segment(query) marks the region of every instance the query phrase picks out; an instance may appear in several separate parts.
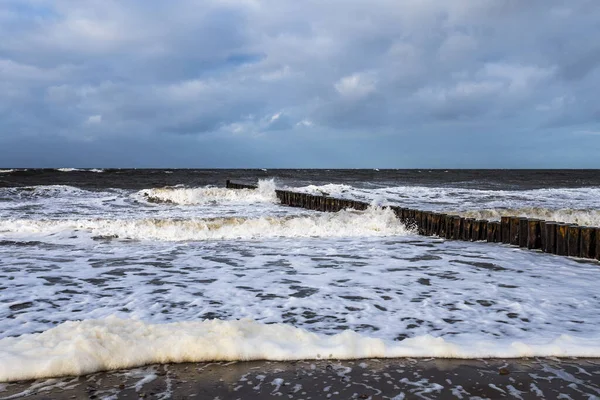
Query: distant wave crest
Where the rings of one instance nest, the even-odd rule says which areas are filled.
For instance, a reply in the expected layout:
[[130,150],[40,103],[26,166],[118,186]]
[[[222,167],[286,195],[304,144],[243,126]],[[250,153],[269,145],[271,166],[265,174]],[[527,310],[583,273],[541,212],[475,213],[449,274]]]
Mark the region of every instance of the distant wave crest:
[[498,221],[503,216],[513,216],[542,219],[548,221],[553,221],[569,223],[573,223],[584,226],[591,226],[600,227],[600,210],[563,209],[549,209],[545,208],[529,207],[530,208],[507,209],[490,209],[461,212],[456,213],[469,218],[484,219],[494,221]]

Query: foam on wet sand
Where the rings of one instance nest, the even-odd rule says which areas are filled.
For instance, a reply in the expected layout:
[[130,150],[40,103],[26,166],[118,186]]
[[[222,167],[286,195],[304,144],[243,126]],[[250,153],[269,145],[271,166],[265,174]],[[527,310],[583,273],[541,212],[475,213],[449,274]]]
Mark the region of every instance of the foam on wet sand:
[[0,381],[12,381],[87,374],[99,371],[138,367],[146,364],[215,361],[393,358],[404,357],[470,358],[567,357],[600,357],[600,338],[580,338],[563,335],[552,340],[541,339],[527,343],[510,340],[481,341],[458,337],[448,340],[428,335],[410,338],[396,342],[367,337],[348,330],[335,335],[321,335],[283,324],[261,324],[251,320],[225,321],[216,320],[162,324],[149,324],[139,321],[111,317],[101,320],[92,320],[64,323],[43,333],[0,339]]

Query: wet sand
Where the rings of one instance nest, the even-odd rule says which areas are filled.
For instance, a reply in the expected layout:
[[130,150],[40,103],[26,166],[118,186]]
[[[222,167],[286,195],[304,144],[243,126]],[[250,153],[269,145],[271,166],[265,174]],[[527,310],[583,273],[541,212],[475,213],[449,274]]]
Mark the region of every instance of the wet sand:
[[376,360],[272,362],[265,361],[245,362],[196,363],[153,365],[134,369],[99,373],[78,377],[0,384],[0,399],[26,398],[31,399],[169,399],[250,399],[277,398],[300,399],[477,399],[481,398],[550,399],[600,399],[600,359],[532,359],[499,360],[399,359]]

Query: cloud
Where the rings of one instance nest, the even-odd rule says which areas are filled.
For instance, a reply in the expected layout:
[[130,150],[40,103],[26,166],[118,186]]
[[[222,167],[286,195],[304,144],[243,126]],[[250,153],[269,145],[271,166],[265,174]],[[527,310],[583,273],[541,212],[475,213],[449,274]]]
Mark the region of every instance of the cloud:
[[[507,1],[371,0],[294,1],[290,0],[181,0],[176,6],[155,0],[145,2],[41,0],[4,0],[0,20],[0,138],[78,140],[84,127],[89,140],[118,140],[184,143],[183,136],[203,141],[242,140],[272,141],[283,148],[299,148],[298,141],[356,148],[358,142],[340,142],[339,137],[367,137],[375,143],[429,137],[455,137],[459,147],[466,128],[480,132],[503,131],[507,139],[542,143],[548,129],[559,129],[566,135],[599,120],[595,90],[600,84],[600,47],[591,39],[596,36],[600,10],[592,0],[574,0],[567,5],[557,0]],[[378,159],[374,143],[372,153],[360,157]],[[298,161],[308,155],[294,152]]]
[[91,115],[93,116],[89,116],[86,122],[89,125],[93,125],[100,124],[102,121],[102,116],[100,115]]
[[334,86],[337,91],[342,97],[350,99],[359,99],[368,95],[376,91],[376,80],[366,74],[355,73],[355,74],[341,78]]

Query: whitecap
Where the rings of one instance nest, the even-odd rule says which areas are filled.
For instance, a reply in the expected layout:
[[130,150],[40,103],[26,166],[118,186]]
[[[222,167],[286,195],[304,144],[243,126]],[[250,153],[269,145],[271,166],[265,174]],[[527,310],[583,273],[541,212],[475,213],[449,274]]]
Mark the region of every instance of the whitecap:
[[345,210],[335,213],[319,213],[298,216],[249,218],[243,217],[174,219],[153,218],[149,219],[102,219],[50,220],[8,219],[0,221],[0,232],[18,234],[27,234],[50,235],[62,232],[68,233],[79,230],[85,230],[93,236],[143,240],[186,241],[221,240],[278,238],[335,237],[369,237],[400,236],[413,233],[396,218],[392,210],[388,208],[372,207],[364,211]]

